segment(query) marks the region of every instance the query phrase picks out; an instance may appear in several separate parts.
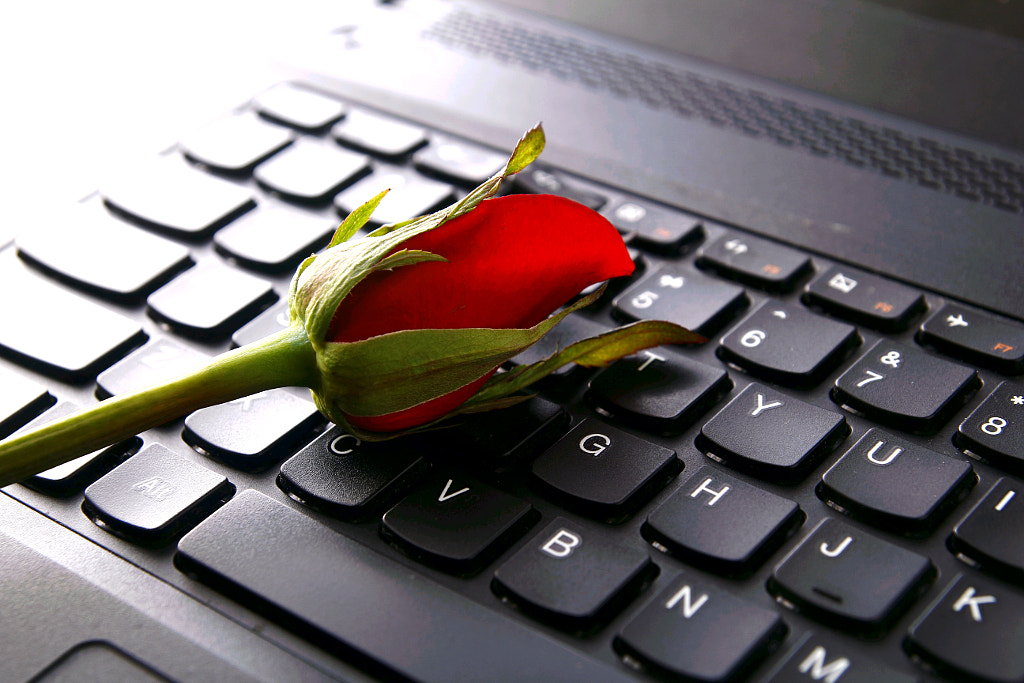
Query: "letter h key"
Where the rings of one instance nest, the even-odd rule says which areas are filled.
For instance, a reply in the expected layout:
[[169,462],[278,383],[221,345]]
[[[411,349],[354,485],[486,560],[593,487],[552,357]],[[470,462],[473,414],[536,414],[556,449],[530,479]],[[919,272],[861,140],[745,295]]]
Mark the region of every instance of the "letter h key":
[[800,526],[805,516],[795,502],[704,466],[649,516],[641,531],[646,539],[689,563],[714,573],[733,576],[746,574],[762,564],[773,551]]

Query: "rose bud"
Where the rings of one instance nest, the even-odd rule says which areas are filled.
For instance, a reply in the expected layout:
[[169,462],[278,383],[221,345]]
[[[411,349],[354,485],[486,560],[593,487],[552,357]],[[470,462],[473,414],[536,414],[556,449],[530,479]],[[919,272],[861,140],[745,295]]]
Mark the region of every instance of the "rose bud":
[[571,345],[542,362],[499,373],[501,365],[537,341],[569,313],[597,299],[598,291],[558,311],[589,285],[631,273],[634,266],[617,231],[600,214],[567,199],[541,195],[494,197],[502,180],[532,162],[543,148],[544,135],[539,126],[528,132],[516,147],[505,168],[460,201],[433,214],[381,228],[362,238],[351,239],[365,226],[384,193],[377,196],[345,218],[326,250],[303,261],[292,280],[289,296],[290,325],[282,332],[218,356],[202,369],[157,386],[117,396],[31,432],[0,441],[0,487],[203,408],[282,386],[307,386],[323,415],[363,439],[382,439],[431,426],[456,414],[501,408],[523,399],[520,390],[569,362],[596,367],[651,346],[698,342],[702,338],[676,325],[660,321],[641,321]]

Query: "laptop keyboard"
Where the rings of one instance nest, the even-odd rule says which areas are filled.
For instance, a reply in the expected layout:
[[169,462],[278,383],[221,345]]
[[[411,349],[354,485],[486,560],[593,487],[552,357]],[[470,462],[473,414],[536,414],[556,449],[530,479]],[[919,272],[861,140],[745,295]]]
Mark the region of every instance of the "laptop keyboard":
[[[450,429],[379,443],[363,443],[322,420],[305,391],[282,388],[202,410],[4,490],[159,578],[249,624],[274,623],[315,647],[323,668],[333,655],[375,676],[438,680],[827,680],[1022,679],[1024,673],[1024,498],[1018,477],[1024,467],[1024,324],[668,206],[545,167],[542,161],[508,184],[508,191],[559,193],[598,209],[620,229],[638,267],[633,277],[613,282],[599,304],[571,316],[517,362],[531,362],[555,348],[624,322],[654,318],[675,321],[709,337],[696,347],[650,349],[597,372],[570,367],[543,380],[533,400],[504,411],[475,415]],[[195,133],[154,161],[129,170],[53,222],[31,227],[1,254],[0,437],[183,371],[230,347],[248,343],[287,326],[287,282],[300,259],[326,244],[341,216],[384,187],[394,188],[374,219],[389,223],[442,207],[502,166],[506,153],[294,85],[284,83]]]

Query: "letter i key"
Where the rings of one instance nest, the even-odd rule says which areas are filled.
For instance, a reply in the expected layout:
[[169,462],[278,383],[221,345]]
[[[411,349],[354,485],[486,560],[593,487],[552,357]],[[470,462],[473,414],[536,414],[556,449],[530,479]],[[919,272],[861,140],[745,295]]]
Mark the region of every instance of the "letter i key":
[[1024,583],[1024,489],[1011,479],[1000,479],[955,528],[949,538],[949,546],[962,560],[1017,583]]

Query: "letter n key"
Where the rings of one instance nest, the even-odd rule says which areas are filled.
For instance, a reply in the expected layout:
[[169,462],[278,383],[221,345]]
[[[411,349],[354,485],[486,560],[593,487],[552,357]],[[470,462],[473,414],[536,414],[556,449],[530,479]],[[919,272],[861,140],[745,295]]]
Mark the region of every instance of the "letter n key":
[[[736,680],[738,673],[766,656],[785,636],[787,629],[777,612],[747,602],[690,576],[683,575],[676,578],[623,628],[613,644],[616,650],[656,670],[667,671],[688,679],[710,681]],[[702,647],[700,643],[708,643],[710,633],[728,634],[728,638],[716,639],[715,647]]]

